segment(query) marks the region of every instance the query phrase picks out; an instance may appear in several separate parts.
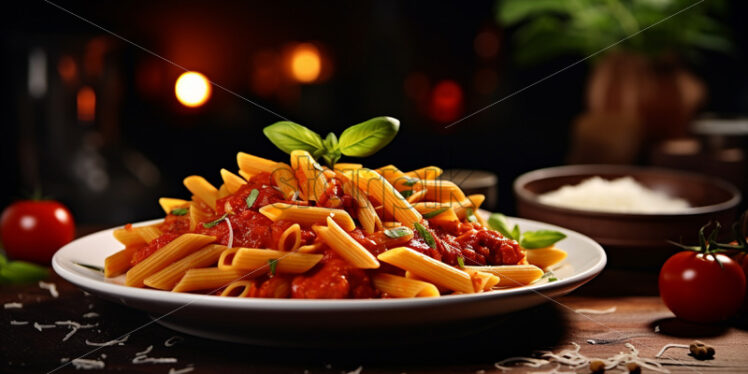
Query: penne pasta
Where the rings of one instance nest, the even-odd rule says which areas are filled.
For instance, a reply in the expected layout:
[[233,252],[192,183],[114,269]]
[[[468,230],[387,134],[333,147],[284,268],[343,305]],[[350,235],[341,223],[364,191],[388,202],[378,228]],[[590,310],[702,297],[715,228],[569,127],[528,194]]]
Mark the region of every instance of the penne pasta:
[[246,184],[246,180],[241,177],[236,175],[225,169],[221,169],[220,172],[222,178],[228,192],[232,194],[237,192],[242,186]]
[[113,236],[122,244],[126,246],[132,246],[141,244],[145,244],[145,240],[143,238],[138,232],[135,227],[130,226],[126,226],[126,227],[113,230]]
[[443,202],[458,201],[462,201],[466,199],[466,197],[462,190],[454,183],[450,181],[437,179],[435,180],[430,180],[426,179],[420,181],[418,184],[426,189],[426,194],[424,199],[430,201]]
[[436,286],[430,283],[426,282],[385,273],[381,273],[373,276],[373,283],[376,288],[392,297],[404,298],[423,297],[439,297],[440,294]]
[[166,214],[170,214],[174,209],[186,207],[188,206],[189,202],[185,200],[181,199],[163,197],[159,199],[159,203],[162,208]]
[[351,231],[356,228],[355,223],[349,214],[344,210],[319,207],[302,206],[284,203],[273,203],[260,208],[259,212],[273,221],[285,220],[289,220],[300,223],[301,225],[310,226],[314,224],[324,224],[329,216],[344,229],[347,231]]
[[393,216],[396,220],[409,227],[413,227],[414,223],[421,221],[422,217],[420,213],[414,209],[390,183],[377,173],[369,169],[362,168],[354,171],[352,179],[357,185],[369,198],[374,200],[381,204],[384,210]]
[[332,218],[327,218],[327,227],[317,227],[317,233],[326,244],[338,254],[345,259],[352,265],[358,268],[367,269],[375,269],[380,267],[379,261],[364,247],[341,228]]
[[207,220],[212,216],[209,213],[201,209],[198,204],[192,202],[189,209],[190,219],[190,230],[195,230],[198,224]]
[[143,281],[148,277],[166,267],[176,261],[190,254],[200,248],[216,240],[216,237],[198,234],[188,233],[180,236],[131,268],[126,274],[125,285],[135,287],[144,287]]
[[184,184],[190,192],[208,205],[212,210],[216,210],[216,201],[218,198],[218,190],[211,184],[201,176],[190,176],[184,179]]
[[474,293],[474,288],[470,275],[465,272],[409,248],[405,247],[398,247],[379,254],[378,259],[382,261],[402,269],[408,271],[425,280],[451,290],[466,293]]
[[242,170],[240,170],[236,173],[240,176],[246,181],[248,181],[255,175]]
[[134,229],[138,235],[142,238],[144,242],[149,243],[157,238],[163,234],[160,229],[154,225],[151,226],[147,226],[139,227]]
[[119,251],[109,256],[105,259],[104,270],[105,277],[114,277],[123,274],[132,266],[131,261],[134,253],[144,246],[142,245],[133,245],[125,247],[125,249]]
[[173,263],[144,279],[144,285],[154,288],[165,290],[172,290],[188,269],[199,268],[215,264],[221,254],[227,247],[213,244],[205,247]]
[[363,166],[362,164],[352,163],[336,163],[334,166],[334,170],[342,172],[354,170],[362,168]]
[[227,286],[232,282],[250,277],[251,275],[247,271],[234,269],[228,270],[224,270],[214,267],[208,268],[200,268],[187,270],[179,281],[172,290],[174,292],[187,292],[201,290],[216,290]]
[[291,154],[291,166],[294,171],[301,191],[306,200],[319,201],[327,189],[327,180],[324,173],[324,170],[307,151],[293,151]]
[[271,175],[279,189],[283,194],[285,199],[292,200],[299,190],[299,186],[293,171],[289,165],[281,162],[275,164],[274,169]]
[[280,273],[304,273],[313,267],[322,259],[323,255],[292,252],[285,252],[267,249],[242,248],[238,248],[234,254],[230,266],[224,266],[223,269],[253,270],[253,271],[262,270],[257,272],[263,274],[271,271],[271,263],[275,263],[275,270]]
[[500,280],[497,286],[504,287],[512,287],[528,285],[536,281],[542,277],[545,271],[534,265],[501,265],[499,266],[466,266],[466,269],[484,272],[493,274],[499,277]]
[[441,168],[434,166],[428,166],[423,168],[418,169],[404,173],[407,177],[411,178],[415,178],[423,180],[436,180],[440,176],[441,176],[443,172]]
[[279,238],[276,248],[281,251],[287,251],[285,252],[296,251],[300,247],[301,243],[301,229],[299,224],[293,224],[283,232]]
[[[272,174],[275,168],[276,162],[242,152],[237,153],[237,163],[241,171],[250,176],[258,174],[264,172]],[[245,177],[248,181],[250,179]]]
[[357,204],[357,217],[363,228],[366,233],[369,234],[382,229],[382,223],[380,218],[370,201],[362,191],[345,175],[339,172],[338,177],[345,182],[343,182],[343,189],[344,193],[353,197]]
[[473,283],[474,288],[475,292],[481,292],[489,290],[495,286],[500,283],[500,277],[494,274],[473,269],[466,268],[463,270],[469,274]]
[[542,269],[547,269],[563,261],[567,256],[566,252],[552,246],[552,247],[533,249],[528,249],[525,253],[527,262]]
[[241,280],[232,282],[221,292],[220,296],[225,297],[249,297],[256,293],[257,289],[256,282],[249,280]]

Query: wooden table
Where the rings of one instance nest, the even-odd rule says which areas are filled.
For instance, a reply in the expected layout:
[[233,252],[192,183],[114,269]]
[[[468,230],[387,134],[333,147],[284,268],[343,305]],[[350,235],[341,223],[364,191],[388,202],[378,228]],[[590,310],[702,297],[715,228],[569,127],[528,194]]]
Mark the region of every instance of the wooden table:
[[[582,353],[588,356],[607,357],[628,349],[623,345],[628,342],[640,350],[640,357],[652,358],[666,343],[687,343],[699,339],[717,348],[714,360],[700,361],[687,355],[687,349],[671,349],[660,361],[673,373],[725,372],[748,372],[748,334],[745,323],[736,322],[720,326],[690,325],[677,321],[656,296],[656,274],[607,269],[602,275],[570,296],[562,297],[532,309],[496,318],[496,324],[484,332],[449,341],[418,345],[339,350],[321,349],[282,349],[224,343],[180,334],[153,323],[133,333],[123,345],[103,347],[86,358],[103,358],[106,371],[128,373],[340,373],[355,372],[361,366],[361,373],[498,373],[494,363],[510,356],[527,356],[538,350],[571,348],[571,341],[580,344]],[[77,372],[72,365],[60,367],[64,359],[76,358],[94,349],[84,341],[102,342],[114,339],[151,321],[145,313],[87,295],[54,274],[49,281],[57,285],[60,297],[54,298],[37,284],[0,287],[0,304],[19,302],[23,304],[22,309],[2,309],[0,320],[0,373],[45,373],[57,369],[56,373]],[[61,341],[72,330],[63,325],[37,330],[32,323],[49,324],[67,320],[96,326],[79,330],[65,341]],[[176,362],[133,364],[133,358],[153,345],[147,356],[155,358],[175,358]],[[616,306],[615,313],[597,315],[574,312],[580,308],[603,310]],[[547,366],[540,369],[517,367],[516,372],[529,372],[553,368]],[[10,321],[28,321],[26,325],[12,325]],[[605,344],[588,344],[592,338]],[[163,344],[170,339],[175,345],[168,347]],[[589,372],[586,368],[577,371],[583,373]]]

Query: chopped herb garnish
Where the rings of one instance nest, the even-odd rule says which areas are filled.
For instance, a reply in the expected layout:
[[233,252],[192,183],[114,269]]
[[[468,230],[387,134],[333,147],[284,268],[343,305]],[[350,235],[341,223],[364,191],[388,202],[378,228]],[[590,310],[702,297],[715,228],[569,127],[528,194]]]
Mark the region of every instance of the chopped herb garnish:
[[417,178],[405,177],[407,178],[405,182],[403,182],[403,185],[410,187],[414,186],[415,184],[419,182],[419,179]]
[[95,271],[102,273],[104,273],[105,272],[103,268],[98,266],[86,264],[81,263],[73,262],[75,264],[82,267]]
[[552,230],[538,230],[536,231],[527,231],[522,234],[520,244],[521,248],[530,249],[546,248],[563,239],[567,236],[560,232]]
[[470,208],[466,209],[466,217],[469,222],[476,223],[478,222],[478,220],[474,213],[474,209],[473,208]]
[[206,228],[211,228],[217,225],[223,221],[228,215],[228,213],[226,213],[214,221],[203,223],[203,227]]
[[246,199],[246,203],[248,207],[248,208],[252,208],[259,194],[259,190],[257,189],[253,189],[250,193]]
[[178,208],[171,210],[170,214],[173,215],[178,216],[182,216],[187,214],[188,213],[188,209],[186,208]]
[[277,265],[279,260],[277,259],[269,259],[268,261],[269,265],[270,273],[271,276],[275,276],[276,272]]
[[504,215],[499,213],[495,213],[490,215],[488,222],[489,226],[500,233],[505,237],[509,239],[518,239],[513,237],[511,232],[507,223]]
[[465,267],[464,258],[462,257],[458,257],[457,260],[458,264],[461,269],[464,269]]
[[422,216],[427,219],[433,218],[444,212],[449,208],[447,207],[443,207],[427,213],[424,213]]
[[553,282],[558,280],[558,279],[553,272],[549,270],[550,271],[545,272],[543,276],[542,277],[543,279],[547,279],[548,282]]
[[420,235],[424,240],[428,246],[434,249],[436,248],[436,242],[434,238],[428,230],[428,229],[424,227],[424,226],[417,222],[416,223],[415,221],[414,226]]
[[414,233],[409,228],[405,227],[395,227],[397,228],[393,228],[384,230],[384,234],[388,237],[394,239],[400,238],[408,235],[412,235]]
[[409,196],[413,195],[413,190],[407,190],[400,192],[403,197],[406,198],[411,197]]

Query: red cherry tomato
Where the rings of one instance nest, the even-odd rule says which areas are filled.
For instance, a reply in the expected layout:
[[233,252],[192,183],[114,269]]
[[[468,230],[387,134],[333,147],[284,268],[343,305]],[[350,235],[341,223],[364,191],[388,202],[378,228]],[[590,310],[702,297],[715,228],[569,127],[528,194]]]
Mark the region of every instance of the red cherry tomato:
[[671,256],[662,267],[659,277],[659,289],[661,298],[668,308],[678,317],[685,320],[695,322],[715,322],[724,320],[735,314],[742,303],[746,289],[746,278],[740,266],[729,257],[721,254],[715,255],[722,266],[716,262],[713,256],[691,251],[684,251]]
[[30,261],[42,264],[49,264],[54,253],[61,247],[69,242],[74,238],[75,228],[73,218],[69,210],[59,202],[48,200],[35,201],[27,200],[13,203],[3,211],[0,221],[0,237],[7,255],[13,259]]

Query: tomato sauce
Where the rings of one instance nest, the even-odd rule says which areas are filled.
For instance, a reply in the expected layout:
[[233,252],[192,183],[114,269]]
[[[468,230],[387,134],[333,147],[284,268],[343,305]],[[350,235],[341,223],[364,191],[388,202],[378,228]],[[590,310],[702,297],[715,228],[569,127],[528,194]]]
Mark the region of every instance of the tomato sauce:
[[180,233],[165,233],[152,241],[145,246],[141,248],[134,252],[131,261],[131,263],[133,266],[137,264],[181,235]]
[[353,267],[329,248],[320,262],[309,275],[297,275],[291,282],[291,297],[296,298],[325,299],[358,298],[372,298],[377,296],[377,292],[374,288],[369,274],[364,270]]

